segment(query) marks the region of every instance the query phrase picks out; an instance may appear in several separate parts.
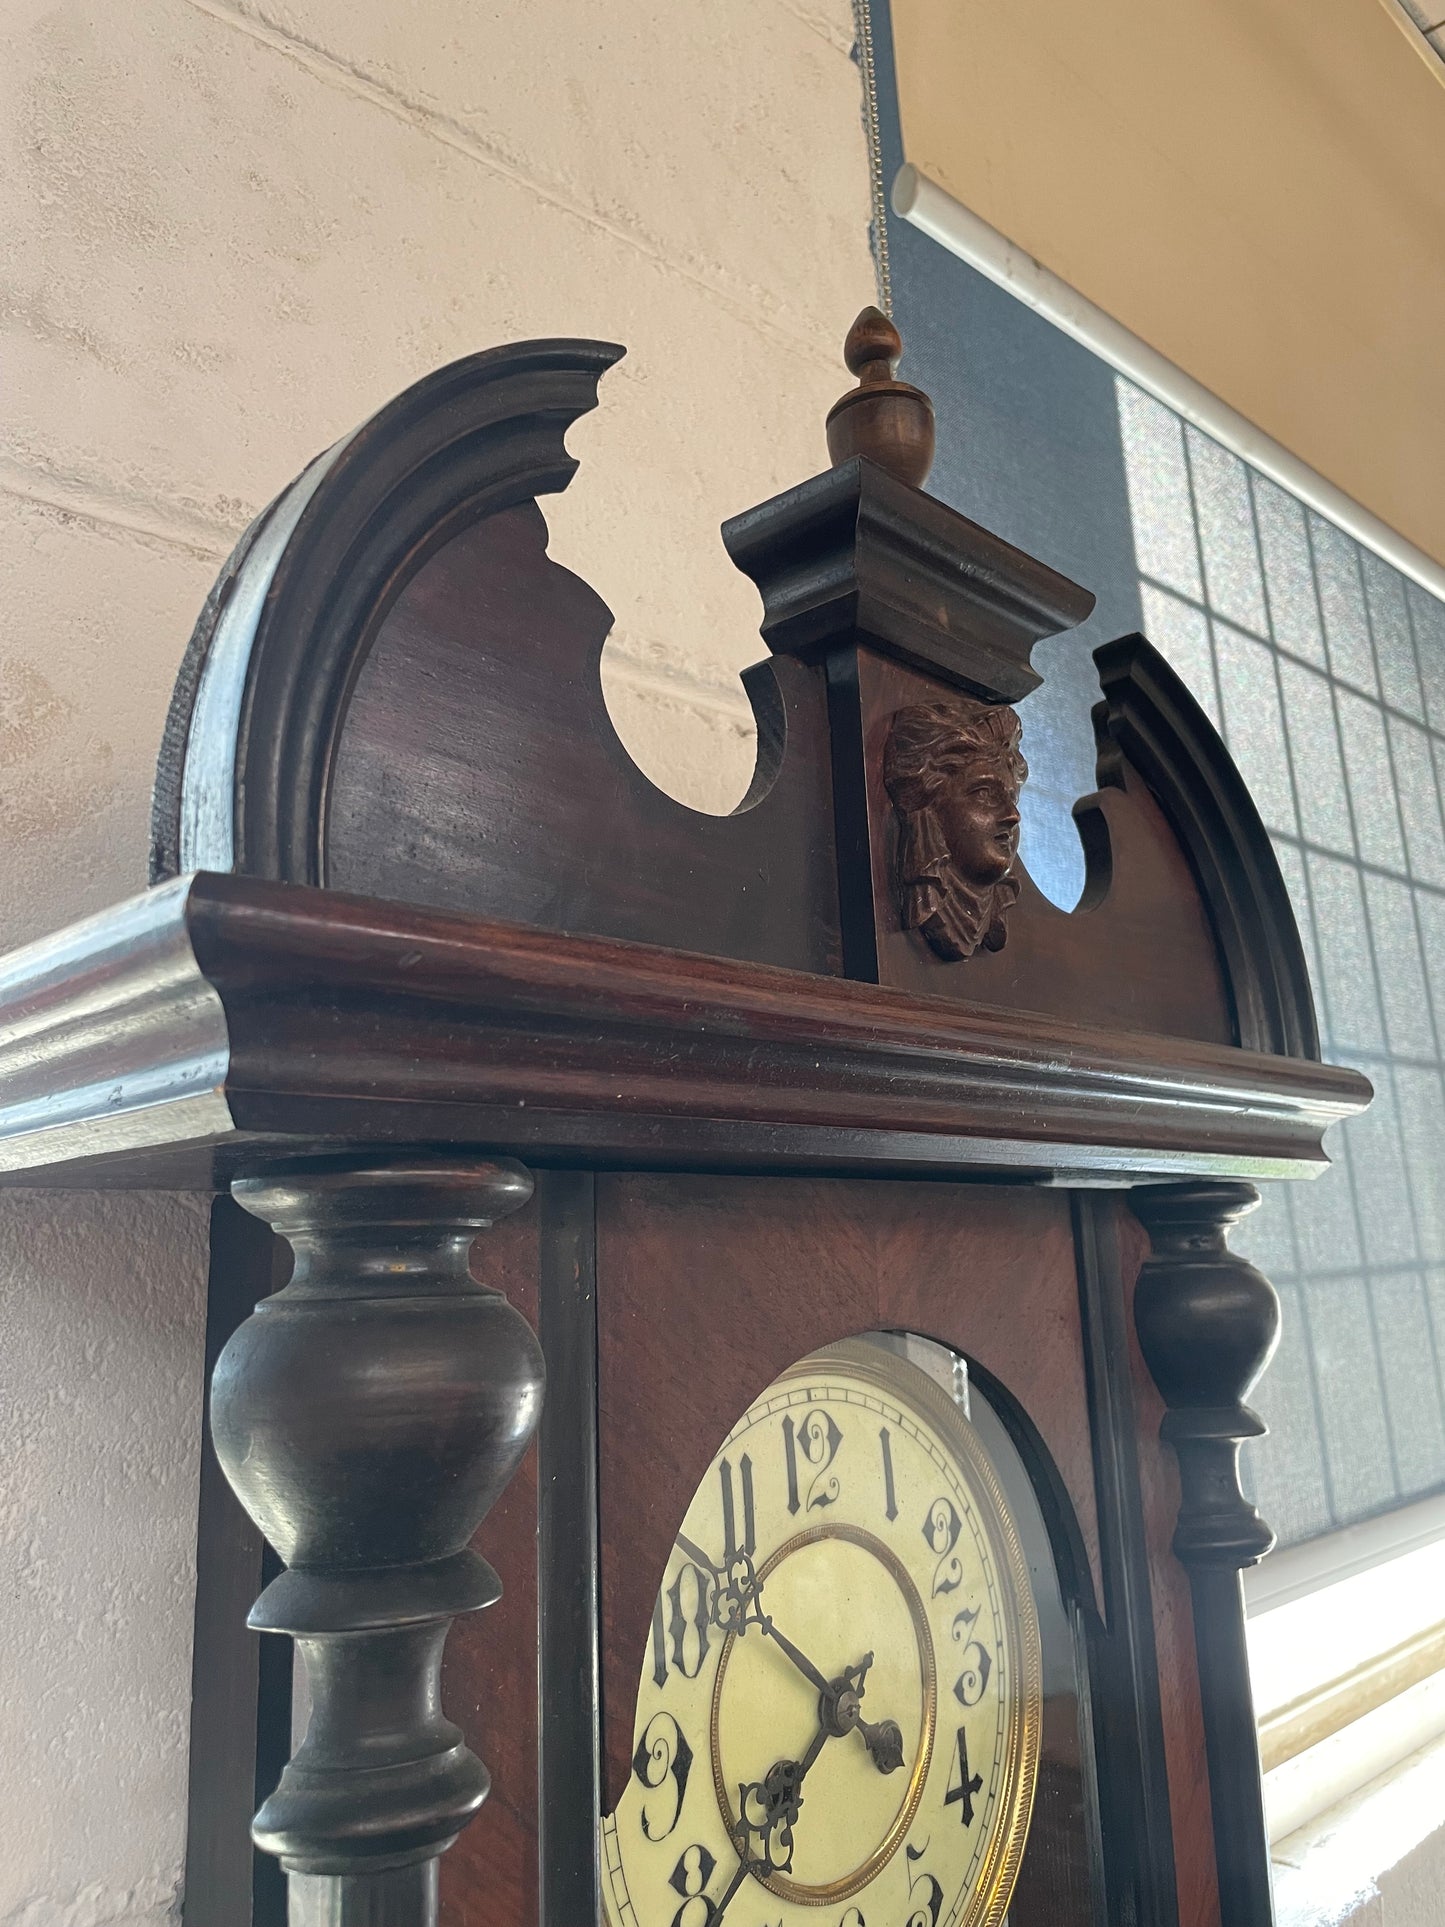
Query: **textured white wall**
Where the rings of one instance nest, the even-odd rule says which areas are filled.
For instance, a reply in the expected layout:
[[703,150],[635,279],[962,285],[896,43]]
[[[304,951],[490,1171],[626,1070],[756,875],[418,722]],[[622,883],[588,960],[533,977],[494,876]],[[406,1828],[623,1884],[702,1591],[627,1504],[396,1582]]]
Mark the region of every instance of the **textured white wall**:
[[[821,415],[844,383],[837,343],[873,285],[866,243],[866,177],[848,0],[507,0],[275,0],[130,0],[125,6],[6,0],[0,73],[0,397],[0,942],[15,943],[142,883],[149,781],[169,685],[210,578],[245,521],[313,454],[420,373],[477,347],[527,334],[597,334],[629,345],[598,410],[573,435],[584,471],[551,514],[554,553],[588,577],[618,613],[607,684],[620,729],[650,772],[698,807],[726,808],[746,787],[751,724],[734,673],[758,655],[756,598],[716,544],[717,521],[822,465]],[[0,1927],[94,1927],[168,1919],[181,1875],[204,1256],[199,1201],[145,1197],[98,1201],[27,1193],[0,1202]]]

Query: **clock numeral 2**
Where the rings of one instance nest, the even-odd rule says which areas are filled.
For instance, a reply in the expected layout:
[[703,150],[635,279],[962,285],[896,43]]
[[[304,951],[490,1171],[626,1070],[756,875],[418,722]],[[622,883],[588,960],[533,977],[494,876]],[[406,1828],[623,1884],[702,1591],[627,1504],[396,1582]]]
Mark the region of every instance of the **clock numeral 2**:
[[962,1565],[954,1550],[962,1528],[962,1519],[946,1494],[932,1501],[922,1528],[923,1537],[937,1560],[930,1595],[935,1598],[956,1590],[962,1582]]
[[[840,1495],[840,1482],[830,1469],[842,1442],[842,1434],[831,1413],[815,1408],[795,1429],[791,1416],[784,1417],[782,1424],[787,1471],[789,1513],[795,1515],[800,1510],[820,1509],[836,1502]],[[800,1497],[799,1458],[803,1461],[804,1475],[810,1470],[814,1473],[805,1498]]]
[[973,1796],[981,1790],[983,1783],[981,1775],[975,1773],[970,1777],[965,1728],[961,1725],[957,1730],[957,1752],[944,1802],[945,1806],[956,1802],[961,1803],[961,1819],[964,1826],[971,1826],[975,1815]]

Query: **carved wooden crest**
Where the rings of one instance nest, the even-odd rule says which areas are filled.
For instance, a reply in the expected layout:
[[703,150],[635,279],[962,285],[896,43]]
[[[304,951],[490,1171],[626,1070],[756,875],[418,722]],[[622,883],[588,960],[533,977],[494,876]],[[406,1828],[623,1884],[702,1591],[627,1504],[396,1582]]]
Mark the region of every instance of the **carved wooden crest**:
[[902,926],[919,931],[937,955],[952,960],[968,958],[980,947],[997,952],[1007,940],[1006,916],[1021,891],[1015,872],[1020,829],[1019,792],[1028,770],[1020,749],[1020,724],[1014,710],[959,695],[938,703],[909,705],[897,711],[891,722],[884,761],[884,780],[899,822],[895,872]]

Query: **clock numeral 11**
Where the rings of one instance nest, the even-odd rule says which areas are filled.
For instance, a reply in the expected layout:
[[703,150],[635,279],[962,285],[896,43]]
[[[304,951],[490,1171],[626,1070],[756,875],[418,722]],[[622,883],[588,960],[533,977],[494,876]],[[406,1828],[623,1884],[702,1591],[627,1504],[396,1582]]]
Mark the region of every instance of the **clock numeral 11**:
[[740,1542],[736,1530],[733,1467],[727,1458],[722,1459],[719,1466],[724,1536],[724,1563],[729,1566],[742,1553],[752,1559],[756,1549],[755,1517],[752,1461],[745,1452],[739,1462],[739,1483],[741,1494],[743,1525],[742,1537]]

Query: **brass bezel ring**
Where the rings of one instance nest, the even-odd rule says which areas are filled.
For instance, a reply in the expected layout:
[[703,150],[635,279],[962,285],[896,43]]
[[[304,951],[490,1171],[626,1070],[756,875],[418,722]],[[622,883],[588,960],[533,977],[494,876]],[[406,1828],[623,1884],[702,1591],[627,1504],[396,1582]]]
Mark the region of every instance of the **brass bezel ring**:
[[781,1373],[779,1380],[825,1374],[831,1364],[863,1378],[905,1407],[917,1407],[956,1453],[967,1478],[987,1504],[979,1509],[1006,1584],[1003,1588],[1003,1608],[1018,1656],[1017,1679],[1008,1700],[1003,1779],[996,1810],[1000,1817],[966,1904],[946,1923],[946,1927],[1002,1927],[1018,1876],[1032,1815],[1041,1749],[1043,1705],[1043,1660],[1038,1614],[1027,1560],[1003,1487],[982,1443],[958,1405],[923,1368],[866,1336],[825,1345]]
[[[902,1802],[882,1842],[861,1866],[836,1881],[817,1886],[796,1882],[783,1875],[752,1872],[752,1878],[775,1896],[807,1906],[821,1906],[849,1898],[871,1882],[897,1851],[911,1825],[923,1793],[932,1756],[937,1710],[936,1663],[926,1609],[910,1573],[890,1548],[866,1530],[844,1522],[810,1527],[778,1547],[756,1574],[760,1586],[782,1563],[808,1546],[832,1539],[856,1544],[882,1564],[904,1597],[918,1644],[921,1665],[922,1707],[918,1753]],[[737,1632],[725,1636],[714,1680],[709,1737],[714,1786],[719,1809],[730,1839],[736,1840],[742,1823],[733,1813],[720,1756],[719,1725],[723,1687]]]

